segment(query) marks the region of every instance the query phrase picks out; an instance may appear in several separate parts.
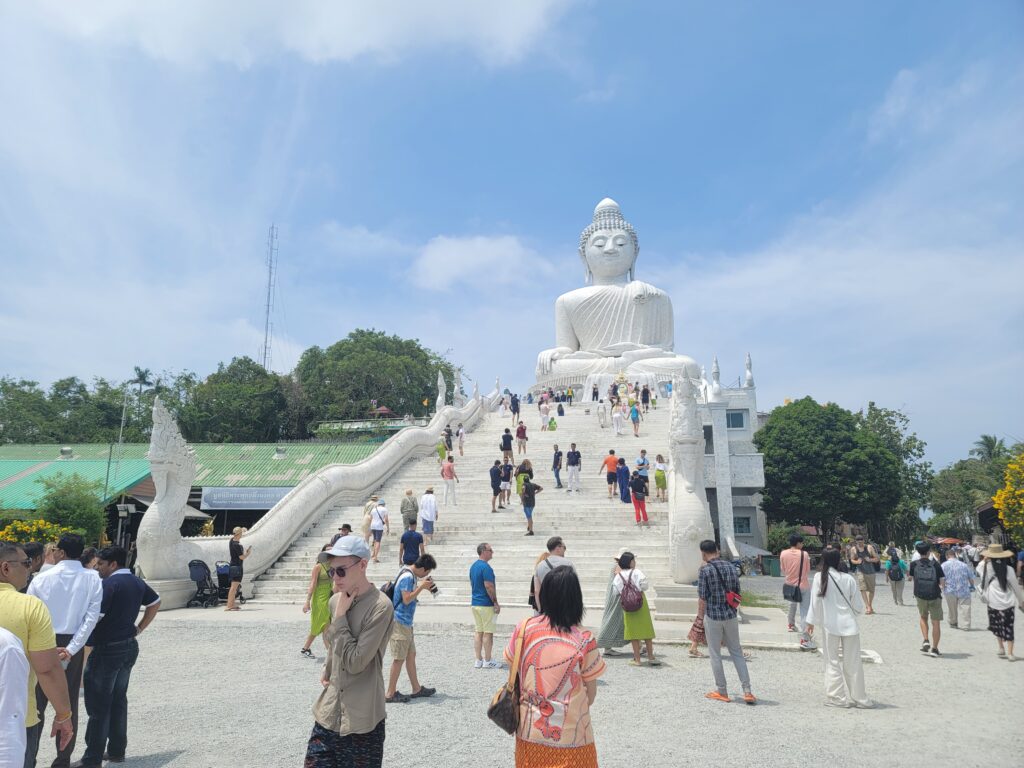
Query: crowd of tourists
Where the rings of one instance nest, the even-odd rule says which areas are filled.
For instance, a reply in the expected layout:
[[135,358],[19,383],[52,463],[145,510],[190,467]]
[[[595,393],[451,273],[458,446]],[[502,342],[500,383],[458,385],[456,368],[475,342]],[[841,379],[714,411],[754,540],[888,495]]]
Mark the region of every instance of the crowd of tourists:
[[[49,706],[53,708],[50,733],[57,749],[56,768],[124,761],[127,751],[127,688],[139,651],[138,637],[155,617],[161,598],[127,568],[127,553],[118,546],[87,552],[80,536],[66,535],[52,546],[0,544],[0,766],[34,766]],[[382,765],[388,705],[406,705],[438,691],[419,677],[414,617],[420,600],[439,591],[431,575],[439,565],[430,550],[441,506],[455,505],[454,450],[464,456],[465,434],[460,426],[443,434],[438,470],[446,492],[440,504],[431,485],[420,494],[407,488],[400,504],[402,531],[395,554],[396,576],[379,587],[367,578],[369,562],[380,562],[382,540],[392,524],[385,499],[373,494],[364,506],[360,531],[345,523],[316,556],[302,609],[311,622],[300,655],[312,659],[318,637],[326,651],[304,764],[308,768]],[[597,766],[597,748],[590,714],[608,658],[625,657],[629,666],[661,667],[648,593],[651,585],[640,558],[626,547],[610,557],[604,612],[597,632],[583,628],[583,590],[564,537],[551,535],[529,574],[530,616],[514,625],[505,647],[493,648],[500,612],[494,545],[481,541],[468,572],[475,670],[507,669],[507,675],[487,714],[515,735],[516,766]],[[937,549],[918,541],[910,558],[892,543],[884,549],[857,536],[850,545],[827,545],[814,565],[801,534],[794,534],[780,557],[789,627],[804,650],[822,649],[825,705],[841,708],[872,708],[861,659],[860,627],[874,611],[877,576],[884,573],[895,606],[904,605],[904,585],[911,583],[925,655],[939,659],[944,616],[952,629],[970,629],[973,592],[980,592],[999,657],[1014,662],[1014,610],[1024,610],[1024,593],[1018,583],[1024,563],[997,544]],[[709,702],[758,704],[740,637],[741,570],[722,557],[715,540],[701,541],[697,613],[688,635],[690,657],[709,660]],[[528,439],[517,396],[508,402],[516,431],[504,428],[490,473],[493,513],[520,504],[531,537],[538,494],[544,491],[528,458]],[[641,449],[630,466],[611,449],[597,471],[605,476],[609,498],[632,505],[637,526],[649,526],[646,505],[654,478],[654,501],[666,502],[666,461]],[[566,452],[553,445],[551,489],[580,494],[583,457],[574,442]],[[243,562],[251,551],[240,543],[246,529],[236,528],[229,542],[231,598],[243,579]],[[71,764],[78,728],[78,690],[83,684],[88,722],[82,759]],[[550,409],[540,428],[551,427],[550,404],[572,403],[570,390],[539,399]],[[515,697],[511,725],[498,705],[503,696]],[[739,695],[730,694],[727,659],[739,684]],[[644,410],[643,388],[630,390]]]
[[[51,765],[55,768],[95,768],[106,762],[124,762],[128,740],[128,685],[140,651],[138,638],[155,618],[161,598],[128,568],[128,552],[121,547],[86,548],[80,534],[65,534],[51,547],[36,543],[22,544],[0,542],[0,768],[34,768],[44,732],[48,708],[52,710],[49,737],[54,738],[57,755]],[[79,734],[79,693],[83,686],[87,723],[84,736],[85,750],[79,761],[71,762]]]

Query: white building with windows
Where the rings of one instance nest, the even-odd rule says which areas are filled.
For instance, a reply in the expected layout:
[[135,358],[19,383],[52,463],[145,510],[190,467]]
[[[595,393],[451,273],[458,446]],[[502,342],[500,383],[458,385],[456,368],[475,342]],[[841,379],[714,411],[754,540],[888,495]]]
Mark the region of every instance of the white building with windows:
[[764,470],[763,455],[758,452],[753,443],[753,435],[761,425],[756,404],[756,391],[748,354],[745,378],[741,385],[730,387],[721,385],[717,357],[713,365],[711,382],[702,381],[702,401],[700,408],[705,440],[705,458],[704,469],[705,487],[716,536],[722,545],[731,534],[736,542],[764,549],[767,535],[766,519],[760,505],[760,490],[764,484]]

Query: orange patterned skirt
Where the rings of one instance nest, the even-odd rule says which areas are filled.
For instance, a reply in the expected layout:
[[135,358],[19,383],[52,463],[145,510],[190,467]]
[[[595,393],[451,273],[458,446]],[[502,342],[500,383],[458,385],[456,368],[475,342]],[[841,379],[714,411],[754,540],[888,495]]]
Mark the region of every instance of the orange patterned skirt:
[[515,764],[516,768],[598,768],[596,746],[592,744],[577,747],[565,748],[552,747],[527,741],[516,737]]

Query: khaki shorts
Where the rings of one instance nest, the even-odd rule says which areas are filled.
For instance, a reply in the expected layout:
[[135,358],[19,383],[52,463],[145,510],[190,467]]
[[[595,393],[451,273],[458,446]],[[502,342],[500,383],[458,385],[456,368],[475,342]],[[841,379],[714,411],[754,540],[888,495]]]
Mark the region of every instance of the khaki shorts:
[[405,660],[410,653],[414,653],[415,649],[413,628],[395,621],[389,643],[389,650],[394,660]]
[[858,571],[856,575],[859,591],[866,592],[874,596],[876,585],[876,573],[865,574]]
[[942,598],[938,598],[930,600],[926,600],[921,598],[916,598],[917,605],[921,618],[928,619],[930,614],[931,621],[941,621],[943,618]]
[[496,616],[494,608],[490,606],[472,606],[475,628],[475,633],[494,634],[496,630]]

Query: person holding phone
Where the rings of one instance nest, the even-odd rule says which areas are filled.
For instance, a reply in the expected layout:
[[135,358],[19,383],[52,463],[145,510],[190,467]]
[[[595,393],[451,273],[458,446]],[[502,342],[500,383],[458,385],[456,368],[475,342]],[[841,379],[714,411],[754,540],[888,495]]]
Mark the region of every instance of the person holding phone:
[[233,530],[233,535],[229,543],[230,567],[230,586],[225,611],[235,611],[241,608],[235,604],[235,599],[242,582],[243,574],[243,562],[252,551],[252,547],[243,548],[239,539],[247,532],[247,528],[236,526]]

